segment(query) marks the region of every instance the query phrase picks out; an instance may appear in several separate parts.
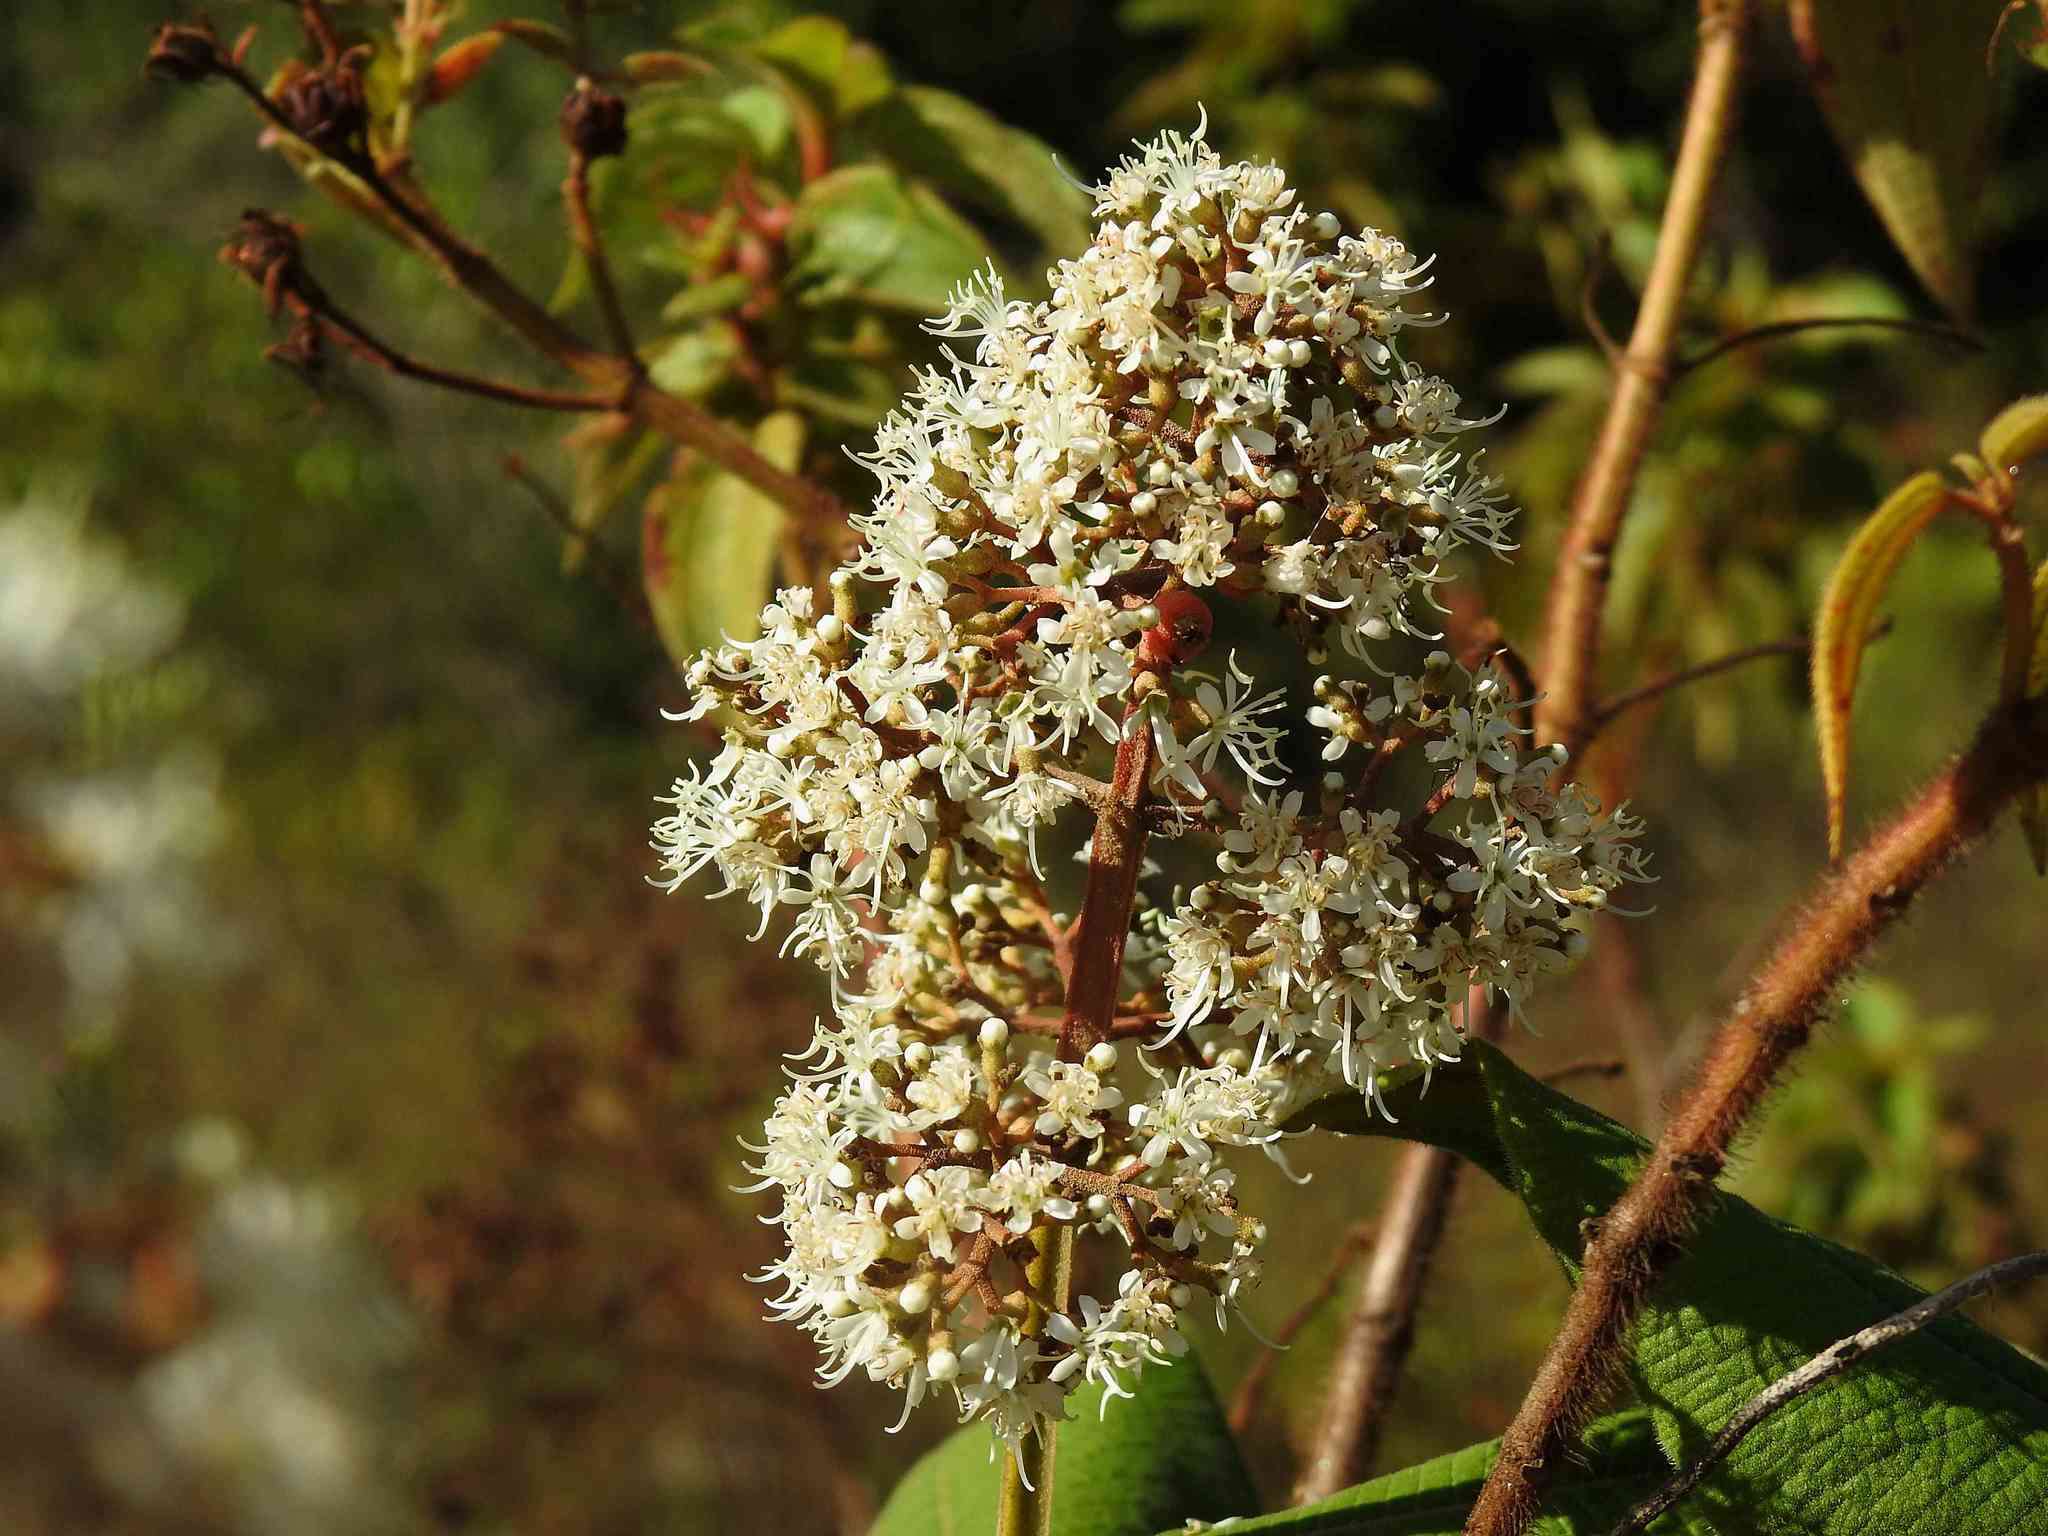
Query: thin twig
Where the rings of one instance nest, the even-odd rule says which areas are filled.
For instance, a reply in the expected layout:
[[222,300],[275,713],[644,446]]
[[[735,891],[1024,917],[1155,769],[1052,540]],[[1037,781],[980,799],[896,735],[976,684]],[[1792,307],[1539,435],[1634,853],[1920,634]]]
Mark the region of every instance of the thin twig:
[[2033,701],[1995,713],[1968,751],[1847,860],[1825,873],[1811,893],[1783,917],[1778,942],[1718,1030],[1696,1075],[1637,1177],[1609,1212],[1589,1224],[1580,1280],[1555,1339],[1511,1425],[1466,1527],[1467,1536],[1520,1536],[1534,1517],[1548,1472],[1568,1462],[1577,1437],[1621,1365],[1634,1324],[1647,1295],[1709,1209],[1729,1148],[1837,995],[1843,978],[1932,880],[1976,843],[2019,793],[2048,778],[2048,701]]
[[581,150],[571,150],[569,173],[564,185],[564,199],[568,210],[572,239],[582,257],[609,337],[616,353],[638,366],[637,353],[631,328],[621,303],[601,237],[590,207],[589,159]]
[[1653,700],[1674,689],[1732,669],[1753,660],[1779,656],[1807,657],[1812,646],[1809,638],[1799,637],[1761,643],[1743,648],[1718,658],[1673,671],[1602,701],[1593,708],[1588,729],[1588,739],[1597,734],[1616,716],[1637,705]]
[[[1362,1479],[1368,1472],[1412,1346],[1417,1315],[1460,1172],[1460,1158],[1440,1148],[1416,1144],[1403,1150],[1379,1217],[1380,1234],[1335,1351],[1318,1428],[1291,1495],[1293,1505],[1313,1504]],[[1507,1020],[1504,1003],[1487,1001],[1482,988],[1474,986],[1464,1002],[1468,1036],[1497,1039]]]
[[1599,291],[1612,268],[1612,233],[1603,230],[1597,240],[1587,264],[1581,289],[1581,317],[1586,330],[1592,335],[1611,367],[1620,367],[1623,350],[1606,325],[1598,310]]
[[588,378],[616,370],[618,364],[570,330],[514,284],[482,252],[462,241],[416,200],[407,196],[362,152],[335,159],[305,138],[279,107],[244,70],[224,60],[219,69],[272,124],[308,150],[356,177],[381,205],[441,267],[450,282],[490,310],[537,349],[561,365]]
[[1227,1414],[1231,1433],[1242,1438],[1256,1418],[1267,1380],[1282,1351],[1288,1349],[1331,1296],[1358,1255],[1372,1245],[1376,1229],[1370,1222],[1355,1224],[1337,1246],[1329,1266],[1316,1288],[1285,1318],[1243,1376]]
[[1653,1137],[1661,1127],[1671,1051],[1645,993],[1636,939],[1630,922],[1610,912],[1600,913],[1595,921],[1591,953],[1584,973],[1596,993],[1598,1011],[1609,1019],[1624,1054],[1636,1109],[1637,1129]]
[[1548,1085],[1555,1086],[1580,1077],[1617,1078],[1627,1074],[1628,1064],[1624,1059],[1616,1057],[1584,1058],[1567,1063],[1541,1075],[1539,1080]]
[[1735,1413],[1700,1457],[1636,1507],[1613,1529],[1612,1536],[1638,1536],[1653,1520],[1688,1494],[1769,1415],[1844,1372],[1874,1351],[1914,1333],[2000,1285],[2026,1280],[2048,1272],[2048,1250],[1996,1262],[1895,1314],[1835,1343],[1765,1389]]
[[[617,357],[586,342],[511,281],[481,251],[461,240],[439,220],[422,198],[401,189],[364,155],[331,162],[356,176],[437,263],[451,283],[501,319],[539,352],[601,389],[618,388],[624,393],[621,407],[639,421],[694,450],[773,499],[794,516],[822,527],[842,527],[846,509],[826,487],[775,466],[752,448],[748,441],[700,406],[655,387],[633,360]],[[224,60],[219,68],[275,126],[318,154],[246,72]]]
[[1724,337],[1698,353],[1674,363],[1671,370],[1673,379],[1688,374],[1739,348],[1814,330],[1848,328],[1884,329],[1923,335],[1972,351],[1984,351],[1984,342],[1951,326],[1908,318],[1847,316],[1789,320],[1764,324]]
[[[1808,657],[1811,651],[1811,637],[1799,637],[1756,644],[1701,663],[1666,674],[1600,702],[1592,711],[1590,735],[1596,735],[1621,713],[1679,687],[1716,675],[1754,660],[1780,656]],[[1865,643],[1874,643],[1889,635],[1894,623],[1888,616],[1871,627]]]
[[526,488],[554,526],[594,565],[606,589],[641,628],[652,628],[652,616],[644,590],[615,562],[610,551],[593,538],[590,530],[578,526],[570,510],[556,491],[530,469],[520,455],[508,452],[501,463],[506,476]]
[[1669,389],[1681,311],[1703,236],[1715,173],[1726,152],[1753,8],[1749,0],[1700,0],[1700,41],[1697,70],[1671,186],[1651,266],[1627,349],[1618,355],[1614,389],[1591,459],[1575,494],[1552,586],[1542,675],[1547,692],[1536,709],[1536,741],[1563,743],[1575,756],[1588,734],[1595,691],[1599,641],[1612,555],[1639,466]]
[[303,296],[311,312],[316,315],[329,335],[358,355],[399,376],[519,407],[562,412],[617,412],[620,400],[593,394],[541,390],[446,369],[416,359],[385,343],[354,318],[321,298]]

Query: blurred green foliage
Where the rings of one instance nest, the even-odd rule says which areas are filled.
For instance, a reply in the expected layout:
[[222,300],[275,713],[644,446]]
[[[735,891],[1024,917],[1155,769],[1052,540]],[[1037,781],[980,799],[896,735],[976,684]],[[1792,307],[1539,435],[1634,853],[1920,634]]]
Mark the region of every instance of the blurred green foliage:
[[[887,1441],[859,1395],[812,1393],[804,1342],[763,1324],[739,1272],[767,1258],[733,1147],[819,1002],[802,976],[745,951],[726,911],[643,888],[649,799],[693,744],[657,719],[680,695],[656,636],[617,594],[638,589],[644,494],[698,472],[621,435],[586,434],[339,366],[317,394],[259,357],[271,333],[212,250],[247,204],[302,217],[321,280],[382,332],[435,359],[520,377],[526,360],[419,263],[300,188],[228,92],[169,93],[138,76],[160,0],[19,0],[0,16],[0,507],[77,504],[89,538],[182,612],[176,639],[61,696],[1,769],[0,1401],[36,1451],[0,1476],[0,1523],[22,1532],[276,1528],[275,1481],[307,1445],[181,1440],[163,1427],[212,1409],[141,1388],[235,1314],[212,1242],[245,1187],[277,1190],[273,1237],[332,1209],[315,1249],[374,1258],[351,1307],[407,1320],[371,1383],[311,1353],[287,1385],[327,1434],[355,1434],[366,1495],[353,1513],[295,1514],[293,1530],[701,1531],[748,1520],[797,1532],[855,1529],[937,1421]],[[1656,0],[1256,0],[1063,1],[991,11],[927,4],[703,7],[648,0],[593,8],[600,47],[710,50],[721,69],[642,94],[632,157],[599,186],[599,206],[665,379],[746,423],[802,412],[805,460],[859,490],[842,452],[934,349],[914,319],[987,256],[1026,282],[1081,226],[1038,142],[1086,178],[1131,134],[1207,113],[1219,147],[1282,159],[1311,198],[1442,254],[1432,364],[1508,410],[1491,457],[1525,508],[1522,559],[1475,572],[1515,641],[1529,643],[1562,513],[1608,383],[1583,307],[1622,332],[1653,241],[1693,27]],[[1976,273],[1980,351],[1887,332],[1832,330],[1735,350],[1681,380],[1639,489],[1613,588],[1609,688],[1800,628],[1849,532],[1888,489],[2041,383],[2048,342],[2048,76],[2001,71]],[[2036,998],[2043,906],[2010,833],[1944,887],[1788,1092],[1749,1156],[1751,1198],[1931,1279],[1996,1252],[2038,1223],[2048,1145],[2027,1109],[2048,1057]],[[1598,967],[1555,989],[1517,1048],[1535,1068],[1612,1051],[1628,1012],[1678,1061],[1824,849],[1803,676],[1765,662],[1628,717],[1597,766],[1651,819],[1661,877],[1629,987]],[[1777,21],[1765,33],[1691,312],[1690,349],[1776,319],[1936,314],[1848,172]],[[28,809],[34,784],[171,759],[188,748],[219,764],[220,826],[180,903],[232,946],[203,965],[152,950],[86,1028],[29,901],[26,869],[59,870]],[[1497,1431],[1548,1333],[1563,1287],[1504,1196],[1465,1193],[1384,1457],[1396,1466]],[[1872,816],[1959,743],[1996,686],[1997,580],[1973,534],[1937,527],[1904,565],[1887,601],[1896,631],[1866,659],[1856,739],[1859,815]],[[586,297],[558,217],[560,68],[510,47],[416,128],[419,169],[455,225],[564,308]],[[1307,1144],[1310,1189],[1258,1194],[1287,1209],[1260,1315],[1280,1318],[1315,1286],[1386,1154]],[[1283,1360],[1246,1452],[1270,1493],[1313,1417],[1328,1310]],[[133,1429],[161,1447],[157,1481],[109,1478],[99,1437]],[[223,2],[214,19],[283,50],[288,7]],[[794,219],[769,240],[733,211],[736,176]],[[1201,1344],[1226,1394],[1258,1345],[1239,1331]],[[570,534],[501,469],[510,452],[557,494]],[[803,135],[824,122],[840,168],[805,181]],[[523,12],[473,0],[464,29]],[[2039,1308],[2005,1314],[2038,1346]]]

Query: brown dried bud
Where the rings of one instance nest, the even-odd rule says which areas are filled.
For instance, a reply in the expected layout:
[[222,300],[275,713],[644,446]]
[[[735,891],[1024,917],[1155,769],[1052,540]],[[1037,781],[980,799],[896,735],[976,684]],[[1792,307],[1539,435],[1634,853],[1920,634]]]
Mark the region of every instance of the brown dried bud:
[[275,316],[287,294],[296,294],[317,303],[321,292],[302,264],[300,227],[265,210],[246,210],[234,235],[219,253],[220,259],[264,289],[267,310]]
[[362,154],[362,141],[367,122],[367,108],[360,68],[361,50],[353,50],[327,69],[303,70],[284,83],[273,97],[280,111],[297,135],[323,154],[346,162]]
[[316,386],[325,369],[326,357],[324,334],[317,322],[303,315],[293,326],[286,340],[266,348],[263,355],[266,360],[288,369]]
[[146,58],[145,73],[152,79],[181,84],[192,84],[204,81],[220,71],[221,63],[217,37],[208,23],[199,22],[190,24],[166,23],[159,27]]
[[564,103],[560,116],[561,134],[571,150],[588,161],[622,154],[627,144],[626,105],[622,98],[598,87],[587,79],[580,79]]

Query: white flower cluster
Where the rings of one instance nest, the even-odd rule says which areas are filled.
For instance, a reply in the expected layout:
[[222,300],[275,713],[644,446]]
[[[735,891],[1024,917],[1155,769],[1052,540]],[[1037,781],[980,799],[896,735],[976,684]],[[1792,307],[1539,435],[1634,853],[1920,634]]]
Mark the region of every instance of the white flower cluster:
[[[785,590],[764,612],[758,639],[729,642],[691,665],[692,718],[722,722],[724,751],[675,785],[654,834],[670,887],[708,869],[831,975],[835,1008],[756,1148],[761,1187],[779,1190],[789,1243],[773,1308],[817,1337],[828,1381],[859,1371],[919,1398],[940,1384],[1014,1447],[1083,1380],[1125,1393],[1131,1375],[1182,1350],[1177,1319],[1198,1292],[1224,1310],[1255,1277],[1262,1225],[1238,1210],[1228,1152],[1273,1144],[1286,1113],[1339,1078],[1370,1093],[1384,1070],[1457,1054],[1457,1005],[1479,983],[1512,1000],[1582,946],[1585,919],[1640,870],[1632,821],[1555,782],[1561,754],[1523,752],[1518,698],[1491,663],[1475,672],[1434,650],[1413,676],[1389,668],[1433,640],[1431,595],[1454,548],[1508,549],[1501,492],[1447,444],[1471,426],[1453,389],[1400,355],[1424,269],[1396,240],[1300,209],[1276,167],[1222,163],[1198,132],[1146,144],[1098,189],[1099,234],[1086,253],[1053,269],[1048,302],[1008,300],[993,273],[965,285],[933,330],[973,349],[921,377],[866,459],[882,486],[827,594]],[[1214,674],[1191,669],[1224,602],[1267,611],[1317,667],[1329,665],[1331,634],[1363,675],[1317,677],[1313,703],[1260,687],[1234,652]],[[1151,830],[1200,845],[1215,874],[1161,902],[1138,863]],[[1091,1239],[1075,1273],[1112,1298],[1064,1294],[1047,1256],[1074,1235]],[[1090,868],[1079,920],[1061,910],[1063,859],[1082,840]]]

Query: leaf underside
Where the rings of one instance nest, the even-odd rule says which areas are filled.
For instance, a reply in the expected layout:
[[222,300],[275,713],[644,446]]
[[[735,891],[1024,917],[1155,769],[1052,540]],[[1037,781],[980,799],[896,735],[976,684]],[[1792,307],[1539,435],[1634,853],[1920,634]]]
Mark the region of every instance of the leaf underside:
[[1852,707],[1863,653],[1881,598],[1905,553],[1943,507],[1948,490],[1939,474],[1925,470],[1898,487],[1859,529],[1833,571],[1822,596],[1812,648],[1812,690],[1827,812],[1830,855],[1840,857],[1845,835]]

